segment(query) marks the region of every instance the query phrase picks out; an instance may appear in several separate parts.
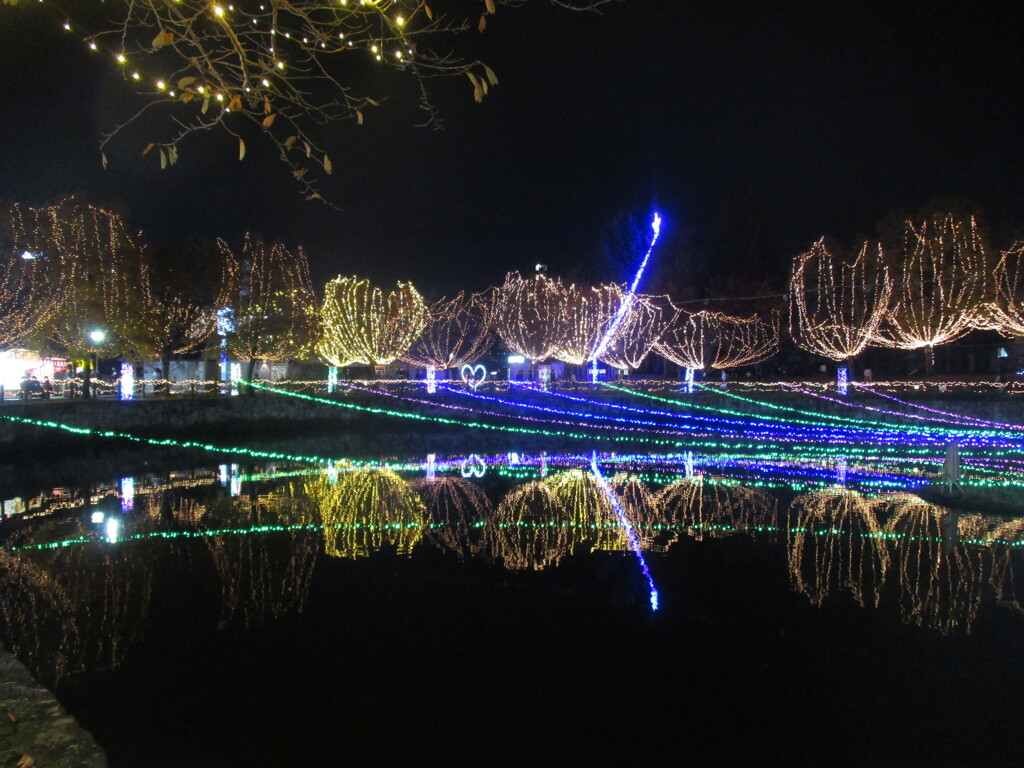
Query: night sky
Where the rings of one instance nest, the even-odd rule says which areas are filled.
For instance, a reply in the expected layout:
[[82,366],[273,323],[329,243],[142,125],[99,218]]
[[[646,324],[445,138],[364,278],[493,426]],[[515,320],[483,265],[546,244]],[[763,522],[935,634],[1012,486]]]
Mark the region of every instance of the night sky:
[[197,135],[181,145],[182,162],[162,172],[156,159],[138,156],[150,137],[129,128],[110,150],[110,169],[102,171],[98,146],[103,132],[131,113],[131,90],[114,66],[87,52],[80,39],[63,32],[54,10],[32,3],[0,7],[0,198],[38,204],[78,190],[95,202],[118,205],[152,242],[239,240],[247,228],[307,249],[318,282],[340,273],[388,281],[407,279],[436,294],[499,283],[506,271],[546,262],[552,274],[585,276],[607,226],[618,215],[660,209],[671,232],[687,234],[709,260],[737,217],[760,222],[757,248],[783,263],[823,234],[851,242],[891,213],[916,210],[932,197],[962,196],[982,206],[994,233],[1014,233],[1024,218],[1022,37],[1024,10],[941,3],[787,2],[760,3],[627,0],[595,14],[573,14],[536,0],[523,9],[500,8],[485,33],[465,42],[497,71],[501,83],[478,105],[465,78],[431,83],[447,127],[441,133],[424,130],[407,80],[381,71],[371,86],[390,98],[361,125],[341,124],[326,145],[337,169],[323,190],[342,210],[302,201],[286,168],[252,141],[244,162],[238,162],[235,139],[225,134]]

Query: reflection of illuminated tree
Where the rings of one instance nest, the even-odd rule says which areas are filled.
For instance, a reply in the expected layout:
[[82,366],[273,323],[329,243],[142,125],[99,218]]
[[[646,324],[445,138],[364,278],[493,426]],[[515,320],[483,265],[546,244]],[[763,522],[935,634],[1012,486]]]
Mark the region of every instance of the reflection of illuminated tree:
[[738,531],[772,530],[778,528],[778,502],[774,497],[761,491],[738,485],[728,485],[711,481],[702,475],[680,480],[664,488],[657,497],[663,521],[670,527],[685,529],[695,540],[731,534]]
[[305,493],[321,516],[326,554],[336,557],[359,558],[386,547],[393,547],[401,554],[409,554],[422,538],[426,525],[426,510],[422,501],[403,479],[392,471],[376,470],[360,470],[339,475],[336,483],[324,475],[305,481]]
[[4,626],[4,635],[8,648],[31,667],[34,673],[49,681],[56,682],[69,673],[77,672],[81,666],[81,643],[74,607],[60,583],[24,554],[14,554],[0,550],[0,579],[5,587],[0,591],[0,613]]
[[[634,478],[622,481],[615,477],[614,490],[626,518],[634,529],[634,533],[643,549],[654,548],[662,552],[668,546],[659,524],[663,522],[659,501],[644,482]],[[624,535],[620,542],[628,548],[628,543]]]
[[[310,530],[267,530],[254,533],[230,534],[212,536],[205,539],[221,582],[222,596],[221,627],[238,615],[247,627],[303,610],[307,601],[318,545],[318,537]],[[288,526],[311,522],[307,502],[289,484],[271,493],[254,497],[235,498],[231,518],[244,528]]]
[[591,474],[578,470],[570,470],[541,481],[520,486],[505,497],[499,505],[484,532],[483,550],[490,559],[501,559],[506,567],[513,570],[533,569],[539,570],[558,563],[578,547],[586,545],[591,550],[626,551],[629,547],[627,538],[604,490]]
[[820,491],[799,495],[792,503],[792,518],[788,533],[789,563],[790,578],[795,590],[807,596],[813,605],[820,606],[832,595],[847,592],[862,607],[868,604],[877,607],[889,565],[889,555],[879,537],[881,528],[876,507],[858,493],[845,491]]
[[902,618],[908,623],[948,633],[958,630],[970,631],[976,617],[986,583],[993,569],[993,547],[968,547],[959,541],[959,529],[947,510],[925,502],[913,495],[894,499],[885,531],[896,567]]
[[427,519],[431,522],[425,536],[443,550],[457,553],[460,559],[477,549],[479,532],[478,522],[489,519],[493,512],[492,504],[483,491],[478,485],[465,479],[449,477],[432,480],[419,480],[411,484],[426,505]]

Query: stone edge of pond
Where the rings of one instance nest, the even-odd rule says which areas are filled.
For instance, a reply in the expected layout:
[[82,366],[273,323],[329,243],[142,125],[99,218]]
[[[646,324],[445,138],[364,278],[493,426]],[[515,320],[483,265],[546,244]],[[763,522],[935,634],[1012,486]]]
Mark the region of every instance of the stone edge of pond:
[[[52,692],[37,682],[26,667],[0,642],[0,761],[0,765],[7,766],[25,765],[34,768],[108,768],[105,753],[89,732],[82,728],[72,716],[68,714]],[[32,761],[24,760],[25,755]]]

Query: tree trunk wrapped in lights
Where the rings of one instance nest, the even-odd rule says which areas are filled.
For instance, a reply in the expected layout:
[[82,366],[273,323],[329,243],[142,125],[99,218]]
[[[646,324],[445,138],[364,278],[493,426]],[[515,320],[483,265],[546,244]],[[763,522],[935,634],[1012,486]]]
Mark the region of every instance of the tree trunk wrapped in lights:
[[387,365],[408,352],[413,343],[423,332],[427,324],[428,309],[421,295],[410,283],[399,282],[395,290],[386,295],[380,288],[372,286],[366,279],[339,277],[327,283],[321,314],[322,335],[315,349],[331,364],[340,367],[354,364]]
[[48,279],[46,261],[54,256],[39,225],[39,212],[32,208],[14,203],[5,209],[0,220],[0,308],[0,348],[10,348],[23,343],[43,323],[55,314],[63,301],[63,287],[58,279]]
[[879,331],[878,342],[885,346],[907,350],[926,349],[926,368],[931,371],[933,347],[958,339],[974,328],[979,311],[987,298],[991,265],[975,220],[959,221],[950,214],[927,221],[916,227],[909,221],[906,230],[902,269],[895,277],[891,312]]
[[227,347],[229,355],[249,364],[247,378],[251,380],[257,361],[282,361],[301,358],[309,353],[316,331],[316,300],[310,279],[307,257],[300,247],[294,256],[280,242],[268,247],[261,239],[246,233],[240,258],[235,256],[224,241],[217,241],[228,271],[227,281],[231,288],[229,331],[227,335]]
[[639,368],[662,335],[671,324],[679,312],[665,297],[633,295],[629,310],[598,358],[609,366],[621,370],[633,370]]
[[1024,336],[1024,242],[1016,242],[1009,250],[1003,251],[1002,256],[995,269],[995,299],[984,306],[983,314],[978,325],[996,330],[1008,337]]
[[774,355],[778,349],[778,326],[774,316],[769,323],[756,317],[740,318],[706,310],[693,313],[681,312],[654,345],[655,351],[677,365],[698,370],[721,370],[758,363]]
[[560,281],[539,273],[529,278],[524,278],[516,272],[507,273],[504,284],[494,289],[493,302],[496,332],[509,349],[535,362],[547,360],[559,349],[565,345],[564,333],[567,323],[569,293]]
[[838,362],[852,358],[861,353],[877,335],[879,327],[888,314],[892,285],[888,271],[882,262],[881,245],[875,255],[866,242],[853,262],[843,261],[830,253],[822,238],[806,252],[796,258],[790,285],[791,335],[800,347]]
[[493,346],[493,323],[490,304],[483,294],[466,294],[460,291],[455,297],[438,301],[429,307],[427,323],[423,332],[400,357],[404,361],[412,364],[442,370],[476,362]]

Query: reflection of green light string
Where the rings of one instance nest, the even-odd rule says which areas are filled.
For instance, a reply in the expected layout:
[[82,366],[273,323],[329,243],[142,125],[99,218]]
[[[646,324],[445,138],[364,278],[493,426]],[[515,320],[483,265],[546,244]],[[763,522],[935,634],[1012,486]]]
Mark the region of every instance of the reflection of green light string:
[[[448,523],[432,523],[422,527],[420,523],[400,523],[376,525],[357,523],[350,525],[296,524],[288,525],[263,525],[248,527],[212,529],[200,531],[162,531],[134,534],[120,538],[116,543],[137,542],[152,540],[205,539],[226,536],[243,536],[270,533],[311,532],[351,530],[387,530],[425,527],[432,530],[450,527]],[[726,524],[697,523],[680,525],[658,524],[633,526],[640,532],[677,532],[694,531],[732,533],[798,533],[819,536],[848,536],[908,543],[918,542],[939,543],[947,540],[940,536],[923,536],[897,532],[852,532],[834,528],[812,529],[804,527],[783,528],[779,526],[763,525],[739,526]],[[581,526],[577,522],[549,521],[520,521],[497,524],[497,528],[521,528],[540,529],[585,527],[595,531],[619,527],[619,522]],[[110,542],[84,537],[78,537],[62,541],[6,547],[2,550],[11,553],[60,549],[81,544],[98,544],[111,547]],[[1024,541],[993,538],[960,539],[963,543],[978,546],[991,546],[1024,547]],[[489,525],[485,520],[471,524],[476,529]]]

